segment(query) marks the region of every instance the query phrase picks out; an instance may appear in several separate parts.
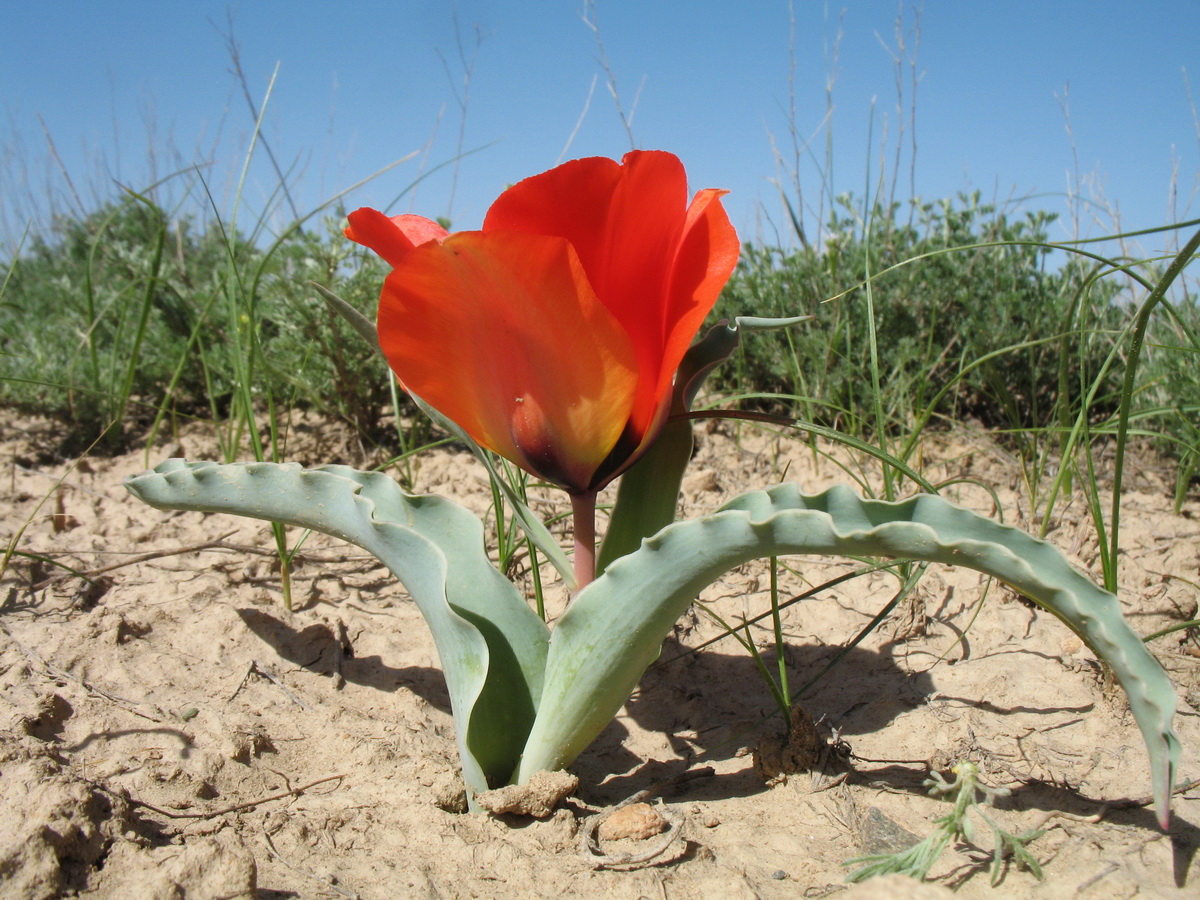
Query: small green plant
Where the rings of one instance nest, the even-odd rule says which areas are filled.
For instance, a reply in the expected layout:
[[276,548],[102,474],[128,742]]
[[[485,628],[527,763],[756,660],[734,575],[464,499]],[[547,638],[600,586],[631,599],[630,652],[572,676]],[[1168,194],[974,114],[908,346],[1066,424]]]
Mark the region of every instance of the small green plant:
[[1041,829],[1017,835],[1007,831],[984,812],[983,807],[1008,796],[1010,792],[1004,788],[992,788],[981,781],[977,765],[968,761],[956,764],[952,770],[955,779],[948,782],[935,770],[925,783],[932,797],[952,799],[953,805],[950,811],[934,820],[935,829],[930,835],[908,849],[889,854],[870,855],[847,860],[846,866],[865,864],[847,876],[847,881],[856,882],[883,875],[896,873],[923,881],[944,850],[955,840],[975,841],[975,828],[970,818],[973,812],[991,829],[993,840],[991,883],[995,887],[1003,877],[1005,860],[1010,859],[1040,880],[1042,876],[1041,866],[1026,847],[1045,832]]

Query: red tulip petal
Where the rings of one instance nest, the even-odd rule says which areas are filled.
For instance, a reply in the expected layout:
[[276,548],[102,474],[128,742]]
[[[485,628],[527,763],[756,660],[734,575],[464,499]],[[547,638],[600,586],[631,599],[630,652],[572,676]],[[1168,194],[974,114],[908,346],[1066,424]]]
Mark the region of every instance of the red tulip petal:
[[449,233],[436,222],[424,217],[408,214],[390,217],[377,210],[369,208],[361,208],[347,215],[349,225],[344,232],[348,238],[371,249],[395,268],[412,249],[430,241],[443,241]]
[[625,325],[627,314],[633,322],[643,319],[658,306],[646,300],[660,296],[667,265],[684,224],[687,199],[686,176],[681,162],[674,155],[659,151],[634,151],[625,156],[622,165],[606,158],[578,159],[524,180],[505,191],[491,207],[484,221],[484,231],[510,230],[565,237],[575,249],[598,296]]
[[574,247],[586,272],[598,271],[604,257],[604,243],[608,225],[608,212],[613,193],[622,176],[621,166],[614,160],[606,158],[584,158],[563,164],[547,172],[524,179],[506,190],[490,207],[483,224],[483,231],[504,230],[564,237]]
[[[687,221],[687,178],[679,158],[662,151],[635,151],[625,155],[622,164],[603,158],[577,160],[518,183],[498,198],[485,219],[484,230],[507,229],[565,237],[576,250],[596,294],[620,322],[632,340],[642,378],[631,424],[641,437],[652,425],[662,399],[659,374],[665,369],[663,351],[669,336],[675,331],[674,312],[666,301],[672,264]],[[694,324],[697,330],[707,307]]]
[[706,189],[697,193],[688,210],[684,231],[671,267],[666,299],[667,313],[667,330],[657,391],[659,395],[670,390],[672,380],[686,352],[736,266],[740,250],[740,241],[720,201],[726,190]]
[[[682,354],[671,363],[665,357],[669,335],[675,330],[675,319],[683,310],[673,309],[667,298],[675,257],[686,224],[687,196],[686,174],[681,162],[672,154],[660,152],[627,153],[623,168],[625,175],[614,194],[610,215],[607,269],[595,278],[604,286],[596,290],[634,338],[641,378],[631,418],[632,427],[642,435],[652,436],[661,419],[661,407],[669,402],[670,382]],[[712,304],[698,313],[691,334],[684,338],[685,348]]]
[[384,285],[379,312],[380,343],[403,385],[464,428],[479,443],[570,490],[583,491],[619,439],[627,423],[637,378],[634,356],[627,334],[594,295],[574,250],[560,238],[505,232],[465,232],[411,250]]
[[632,331],[634,322],[641,325],[638,331],[650,343],[661,345],[667,311],[663,302],[670,266],[685,223],[688,198],[686,174],[678,158],[666,152],[648,151],[627,154],[610,206],[603,266],[597,275],[588,270],[598,293],[618,318]]

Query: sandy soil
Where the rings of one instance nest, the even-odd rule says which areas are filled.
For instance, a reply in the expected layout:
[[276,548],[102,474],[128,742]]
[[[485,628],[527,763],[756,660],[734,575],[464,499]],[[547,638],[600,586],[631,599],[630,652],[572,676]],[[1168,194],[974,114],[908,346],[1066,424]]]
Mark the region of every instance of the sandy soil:
[[[1059,622],[971,572],[933,568],[916,594],[804,697],[823,740],[836,733],[846,762],[768,784],[754,770],[752,749],[783,727],[753,661],[732,638],[689,653],[721,630],[695,610],[682,620],[622,714],[572,769],[581,781],[572,799],[545,821],[456,813],[456,756],[445,691],[431,639],[410,601],[373,558],[319,535],[303,544],[292,613],[282,607],[266,525],[229,517],[153,511],[126,495],[120,479],[145,468],[146,454],[87,460],[72,470],[41,455],[55,437],[46,423],[8,417],[0,425],[5,539],[33,515],[18,548],[92,574],[90,584],[30,557],[15,556],[0,586],[0,897],[336,898],[595,897],[746,898],[960,896],[1115,898],[1197,896],[1200,792],[1177,795],[1171,832],[1163,835],[1139,800],[1150,791],[1145,751],[1124,702],[1086,650]],[[1046,878],[1012,869],[997,890],[988,886],[986,828],[946,852],[931,883],[844,885],[846,859],[910,843],[947,809],[921,787],[929,767],[976,762],[989,784],[1013,789],[995,818],[1012,831],[1048,830],[1030,846]],[[1200,503],[1193,496],[1181,517],[1171,512],[1167,474],[1143,464],[1130,479],[1123,521],[1122,600],[1135,628],[1144,633],[1196,616],[1200,563]],[[849,477],[838,465],[800,445],[753,433],[704,432],[686,486],[686,513],[707,512],[735,493],[787,477],[814,491]],[[787,661],[793,688],[809,680],[893,596],[895,578],[878,573],[839,584],[786,610]],[[580,847],[595,813],[645,789],[663,803],[680,836],[651,866],[601,869]],[[1028,496],[1016,465],[985,437],[959,434],[926,447],[920,468],[933,480],[969,477],[996,488],[1007,522],[1028,524]],[[1200,771],[1200,657],[1182,633],[1153,644],[1178,685],[1184,778]],[[490,500],[482,474],[468,456],[444,450],[428,453],[413,467],[416,489],[448,495],[483,513]],[[729,621],[767,609],[768,571],[761,562],[732,572],[701,599]],[[1078,498],[1062,508],[1049,538],[1095,575],[1097,542]],[[796,559],[781,582],[788,597],[851,570],[848,561]],[[335,430],[311,423],[298,430],[291,456],[303,462],[330,462]],[[214,457],[213,437],[197,430],[147,456]],[[992,497],[965,483],[948,492],[964,504],[993,515]],[[770,621],[750,631],[774,669]],[[637,852],[661,838],[603,843],[608,853]]]

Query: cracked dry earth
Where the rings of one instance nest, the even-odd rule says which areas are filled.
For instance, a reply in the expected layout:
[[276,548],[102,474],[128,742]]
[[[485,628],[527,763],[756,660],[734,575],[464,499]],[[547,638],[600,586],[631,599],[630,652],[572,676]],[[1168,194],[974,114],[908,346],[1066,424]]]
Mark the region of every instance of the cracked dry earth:
[[[764,562],[733,570],[681,619],[637,692],[593,747],[572,768],[579,786],[547,819],[460,813],[452,722],[433,644],[411,601],[371,557],[319,534],[304,541],[295,575],[293,612],[282,605],[267,526],[246,519],[153,511],[128,496],[119,482],[145,467],[145,452],[78,463],[46,461],[54,430],[48,423],[7,415],[0,436],[6,540],[30,519],[0,585],[0,898],[448,898],[491,897],[734,898],[995,896],[1030,898],[1195,897],[1200,886],[1200,792],[1177,794],[1171,832],[1163,834],[1139,799],[1150,791],[1146,755],[1126,705],[1090,654],[1058,621],[973,572],[932,567],[916,592],[810,691],[793,715],[804,742],[781,742],[782,724],[752,657],[730,637],[703,647],[722,632],[704,610],[736,623],[768,609],[769,575]],[[1180,516],[1170,509],[1170,472],[1144,462],[1128,481],[1122,530],[1121,601],[1141,634],[1195,617],[1200,576],[1200,503],[1193,492]],[[978,765],[987,783],[1013,791],[994,817],[1012,832],[1047,829],[1030,847],[1046,877],[1011,869],[998,889],[989,888],[986,829],[948,849],[925,885],[901,879],[846,886],[847,858],[906,846],[947,809],[921,787],[928,771],[966,759]],[[685,514],[705,513],[738,492],[790,478],[813,492],[871,469],[846,456],[756,432],[702,431],[685,489]],[[897,579],[877,572],[831,586],[785,610],[786,661],[793,689],[811,679],[893,597]],[[1028,496],[1015,463],[984,434],[936,436],[918,464],[930,480],[971,479],[996,488],[1006,521],[1029,528]],[[1178,686],[1184,779],[1198,775],[1200,668],[1196,638],[1181,631],[1152,645]],[[421,456],[410,473],[417,491],[441,492],[484,514],[491,498],[482,473],[466,454],[441,449]],[[1096,541],[1081,498],[1059,507],[1048,538],[1097,578]],[[781,573],[787,599],[853,570],[852,561],[796,558]],[[306,420],[296,427],[290,457],[306,463],[333,461],[337,428]],[[582,849],[586,837],[616,860],[661,839],[669,825],[675,840],[649,863],[603,867]],[[216,443],[198,428],[147,455],[213,458]],[[630,833],[593,827],[601,811],[642,792]],[[995,516],[991,494],[965,481],[947,490],[956,501]],[[770,671],[777,670],[770,619],[748,629]],[[545,571],[552,612],[563,608],[562,587]],[[90,574],[88,582],[38,558]]]

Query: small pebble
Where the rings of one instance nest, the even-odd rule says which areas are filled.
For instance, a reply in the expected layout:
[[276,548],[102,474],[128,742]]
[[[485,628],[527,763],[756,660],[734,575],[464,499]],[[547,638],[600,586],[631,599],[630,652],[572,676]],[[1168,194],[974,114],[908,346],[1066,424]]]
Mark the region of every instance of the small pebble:
[[1076,637],[1072,635],[1063,639],[1060,645],[1062,652],[1066,655],[1073,655],[1083,649],[1083,643]]

